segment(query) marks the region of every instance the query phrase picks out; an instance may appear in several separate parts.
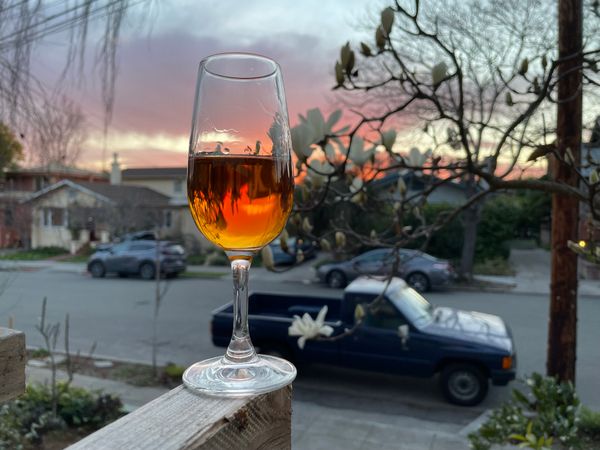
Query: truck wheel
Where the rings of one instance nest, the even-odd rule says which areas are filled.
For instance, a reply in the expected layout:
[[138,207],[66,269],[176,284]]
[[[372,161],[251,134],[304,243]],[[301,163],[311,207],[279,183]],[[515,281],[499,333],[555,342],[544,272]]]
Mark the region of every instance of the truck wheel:
[[140,268],[139,273],[140,271],[140,276],[145,280],[150,280],[154,279],[155,275],[155,269],[153,264],[151,263],[146,262],[141,265]]
[[333,270],[327,275],[326,280],[329,287],[334,288],[342,288],[346,286],[347,282],[345,275],[341,271],[337,270]]
[[464,363],[446,365],[441,372],[440,379],[441,387],[445,397],[451,403],[463,406],[473,406],[478,404],[484,399],[487,394],[488,388],[488,380],[480,368],[472,364]]
[[413,272],[407,276],[406,281],[408,285],[420,293],[423,292],[429,291],[430,287],[430,282],[428,276],[421,272]]
[[89,267],[89,271],[91,274],[93,278],[101,278],[105,276],[106,272],[104,265],[104,264],[98,261],[96,261],[91,263]]

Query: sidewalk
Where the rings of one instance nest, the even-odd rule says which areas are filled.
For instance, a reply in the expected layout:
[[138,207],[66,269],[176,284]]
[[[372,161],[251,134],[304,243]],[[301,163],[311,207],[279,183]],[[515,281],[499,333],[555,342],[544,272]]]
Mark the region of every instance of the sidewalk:
[[[510,292],[528,294],[549,294],[550,290],[550,260],[551,256],[549,251],[542,249],[523,250],[515,249],[511,249],[510,262],[516,273],[516,276],[488,276],[478,275],[474,277],[479,280],[493,283],[500,286],[504,285],[506,290]],[[580,279],[578,285],[578,294],[584,296],[600,296],[600,280],[594,280]]]
[[[464,427],[457,424],[427,421],[406,416],[363,412],[355,410],[339,409],[326,407],[307,402],[293,401],[292,428],[292,449],[297,450],[369,450],[377,448],[383,450],[464,450],[469,448],[467,435],[472,429],[471,424]],[[129,411],[138,407],[167,392],[166,388],[135,387],[118,381],[101,379],[75,374],[73,385],[90,389],[98,389],[119,395]],[[26,371],[28,382],[47,382],[50,377],[50,369],[27,367]],[[59,371],[59,378],[67,376]]]

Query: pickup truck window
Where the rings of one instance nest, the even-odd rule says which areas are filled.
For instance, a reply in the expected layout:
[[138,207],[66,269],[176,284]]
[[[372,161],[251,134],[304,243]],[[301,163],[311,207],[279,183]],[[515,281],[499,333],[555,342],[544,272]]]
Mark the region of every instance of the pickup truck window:
[[395,307],[406,316],[406,317],[415,327],[420,328],[430,323],[433,319],[433,309],[432,305],[413,289],[406,287],[402,287],[397,289],[388,291],[387,294],[388,298],[392,301]]
[[406,320],[404,318],[398,311],[395,306],[391,304],[388,300],[384,299],[374,311],[367,307],[367,311],[364,324],[367,326],[379,328],[396,330],[400,326],[406,324]]

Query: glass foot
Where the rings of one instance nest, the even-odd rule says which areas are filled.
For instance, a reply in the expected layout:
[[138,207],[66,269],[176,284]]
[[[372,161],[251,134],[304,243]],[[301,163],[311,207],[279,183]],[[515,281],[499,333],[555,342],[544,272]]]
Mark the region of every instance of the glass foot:
[[281,358],[265,355],[258,355],[257,359],[251,362],[243,363],[231,363],[223,357],[217,357],[198,362],[189,367],[184,373],[182,378],[185,386],[192,391],[206,395],[234,397],[241,397],[274,391],[291,383],[296,377],[296,369],[293,364]]

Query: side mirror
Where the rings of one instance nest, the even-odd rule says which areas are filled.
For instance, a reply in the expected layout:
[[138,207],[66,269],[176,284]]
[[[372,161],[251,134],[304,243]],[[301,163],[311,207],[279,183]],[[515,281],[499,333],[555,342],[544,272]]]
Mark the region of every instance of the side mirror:
[[398,336],[400,337],[402,344],[402,345],[404,349],[409,338],[409,326],[406,324],[398,326]]

